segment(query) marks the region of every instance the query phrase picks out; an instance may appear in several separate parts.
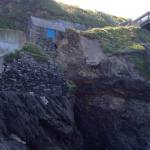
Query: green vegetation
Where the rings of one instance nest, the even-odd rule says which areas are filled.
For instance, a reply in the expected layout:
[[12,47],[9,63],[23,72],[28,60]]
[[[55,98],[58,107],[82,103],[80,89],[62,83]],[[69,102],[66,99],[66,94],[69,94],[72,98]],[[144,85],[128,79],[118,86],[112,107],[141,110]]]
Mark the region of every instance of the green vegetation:
[[87,25],[87,26],[98,27],[102,27],[110,25],[115,25],[119,22],[121,22],[125,20],[125,19],[113,16],[100,12],[96,11],[84,10],[77,7],[65,5],[65,4],[58,3],[52,0],[9,0],[0,2],[0,15],[1,13],[0,22],[0,28],[8,28],[25,30],[27,28],[28,22],[30,16],[33,15],[50,19],[62,19]]
[[47,56],[43,53],[42,49],[36,47],[35,45],[31,44],[26,44],[20,51],[16,51],[12,53],[5,55],[4,58],[5,62],[9,63],[13,62],[14,59],[16,59],[16,60],[21,58],[24,54],[28,54],[32,56],[37,62],[42,62],[40,63],[47,62],[48,60],[48,56]]
[[44,55],[42,49],[38,48],[36,48],[38,47],[33,44],[29,43],[30,44],[26,44],[22,49],[22,51],[30,53],[36,55],[40,55],[40,56]]
[[48,61],[48,57],[44,54],[43,50],[32,44],[29,44],[25,45],[21,51],[22,51],[31,55],[32,55],[35,60],[39,62],[47,62]]
[[19,51],[16,51],[16,52],[8,54],[4,56],[4,60],[6,63],[10,63],[14,61],[15,60],[16,60],[20,59],[22,55],[21,54]]
[[114,27],[96,28],[83,32],[84,35],[90,38],[99,40],[102,47],[106,53],[116,53],[121,52],[136,51],[145,50],[143,43],[149,43],[150,41],[150,33],[147,31],[143,29],[137,27],[131,26],[126,27],[118,26],[119,27]]
[[148,64],[147,63],[147,62],[145,58],[141,56],[135,56],[137,57],[132,57],[130,58],[131,62],[133,62],[134,63],[136,68],[139,72],[140,73],[142,73],[140,74],[147,78],[150,78],[150,69]]

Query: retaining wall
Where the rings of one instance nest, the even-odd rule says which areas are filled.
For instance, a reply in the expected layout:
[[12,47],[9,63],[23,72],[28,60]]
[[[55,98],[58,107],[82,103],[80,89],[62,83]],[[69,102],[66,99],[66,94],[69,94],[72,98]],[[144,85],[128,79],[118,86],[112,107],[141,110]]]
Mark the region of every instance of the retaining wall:
[[0,55],[6,54],[7,53],[15,51],[13,50],[18,50],[22,48],[26,41],[26,37],[24,32],[22,31],[15,30],[5,29],[0,29]]

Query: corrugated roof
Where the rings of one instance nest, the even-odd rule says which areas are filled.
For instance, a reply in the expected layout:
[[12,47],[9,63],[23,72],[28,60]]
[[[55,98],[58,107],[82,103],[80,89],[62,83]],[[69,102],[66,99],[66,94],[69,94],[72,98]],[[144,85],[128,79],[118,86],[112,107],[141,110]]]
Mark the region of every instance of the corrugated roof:
[[66,29],[72,29],[77,27],[75,26],[80,26],[80,24],[73,24],[73,23],[62,20],[48,20],[32,16],[31,15],[31,20],[34,25],[39,27],[46,28],[50,28],[58,31],[65,32]]

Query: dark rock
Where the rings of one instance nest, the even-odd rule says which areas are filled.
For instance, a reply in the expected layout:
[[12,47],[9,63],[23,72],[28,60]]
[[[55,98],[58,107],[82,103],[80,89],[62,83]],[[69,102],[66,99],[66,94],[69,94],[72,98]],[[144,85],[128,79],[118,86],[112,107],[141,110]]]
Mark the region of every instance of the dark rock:
[[[60,71],[59,67],[55,64],[53,64],[53,68],[55,68],[55,73],[54,70],[50,68],[48,69],[46,64],[43,64],[43,65],[36,62],[31,59],[27,58],[23,58],[19,60],[14,62],[11,64],[9,64],[7,70],[2,73],[2,76],[0,80],[0,90],[3,91],[7,91],[11,90],[12,91],[31,92],[35,92],[35,93],[40,95],[45,94],[52,94],[56,96],[60,96],[63,94],[65,95],[66,94],[64,89],[66,88],[64,78],[63,80],[63,75]],[[63,88],[63,92],[62,91]]]
[[0,150],[27,150],[25,145],[22,144],[18,142],[12,141],[4,141],[0,142]]
[[150,150],[150,83],[142,79],[134,79],[127,76],[107,76],[96,79],[75,80],[77,86],[76,97],[71,96],[68,92],[68,88],[63,75],[60,71],[57,66],[54,65],[48,69],[47,65],[42,65],[37,63],[32,60],[28,60],[25,58],[8,65],[7,70],[3,72],[0,78],[0,150],[79,150]]
[[108,79],[100,79],[96,81],[93,81],[93,84],[84,83],[80,83],[77,95],[78,96],[75,109],[75,119],[78,127],[83,137],[84,144],[83,150],[93,150],[91,149],[98,150],[150,150],[150,99],[149,101],[150,95],[150,85],[145,81],[138,80],[134,80],[129,78],[120,78],[115,78]]
[[68,96],[67,87],[64,80],[56,66],[55,66],[55,74],[50,69],[48,70],[46,65],[42,65],[35,62],[31,60],[27,60],[21,59],[22,60],[16,61],[8,66],[7,71],[3,72],[0,82],[0,140],[0,146],[0,150],[27,150],[25,149],[34,150],[81,150],[82,146],[82,139],[80,134],[77,129],[75,124],[73,106],[74,108],[74,101],[72,97]]
[[[75,143],[77,142],[72,139],[81,139],[75,126],[74,117],[73,106],[73,102],[66,97],[46,97],[47,102],[45,105],[42,100],[39,96],[33,96],[28,94],[13,92],[1,92],[0,95],[0,135],[5,139],[10,139],[12,134],[16,135],[20,140],[25,142],[27,147],[32,150],[36,149],[37,150],[47,150],[51,149],[56,146],[63,149],[67,150],[74,149],[80,149],[80,146],[76,147],[79,143]],[[5,145],[4,141],[1,146]],[[17,147],[16,143],[14,146]],[[24,150],[23,148],[19,149]],[[22,144],[21,142],[18,143]]]

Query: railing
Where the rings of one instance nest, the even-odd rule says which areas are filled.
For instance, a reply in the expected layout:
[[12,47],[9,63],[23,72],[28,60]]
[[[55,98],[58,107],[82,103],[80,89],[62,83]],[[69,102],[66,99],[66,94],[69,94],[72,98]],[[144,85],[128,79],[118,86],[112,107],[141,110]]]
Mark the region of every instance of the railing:
[[135,20],[132,20],[130,19],[126,21],[120,23],[119,25],[122,26],[136,25],[141,26],[141,27],[145,26],[145,25],[150,23],[150,12],[148,12],[146,13]]
[[146,13],[140,17],[133,21],[135,22],[135,23],[141,26],[143,26],[147,24],[148,22],[149,24],[150,18],[150,12],[148,12]]

